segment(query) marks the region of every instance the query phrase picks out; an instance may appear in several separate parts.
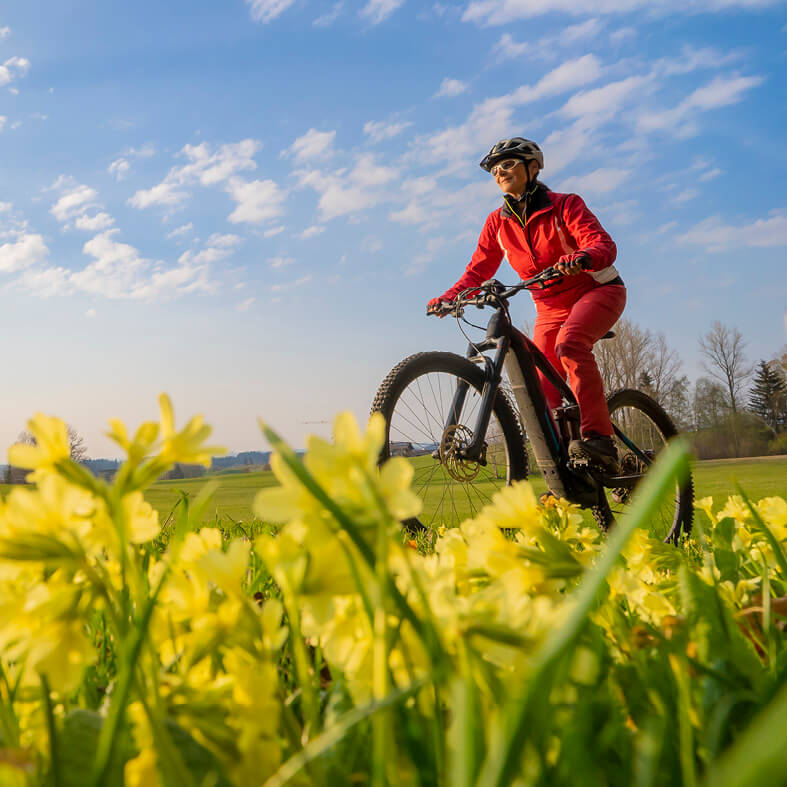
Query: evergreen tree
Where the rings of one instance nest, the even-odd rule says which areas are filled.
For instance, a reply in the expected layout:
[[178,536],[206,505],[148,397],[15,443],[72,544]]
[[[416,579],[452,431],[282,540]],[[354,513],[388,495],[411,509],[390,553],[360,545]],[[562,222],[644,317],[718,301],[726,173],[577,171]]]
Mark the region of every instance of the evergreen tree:
[[749,405],[750,409],[767,423],[776,434],[787,427],[787,379],[779,366],[762,360],[758,364],[750,394]]
[[651,396],[655,396],[654,387],[654,381],[652,376],[649,371],[646,369],[641,372],[638,382],[638,388]]

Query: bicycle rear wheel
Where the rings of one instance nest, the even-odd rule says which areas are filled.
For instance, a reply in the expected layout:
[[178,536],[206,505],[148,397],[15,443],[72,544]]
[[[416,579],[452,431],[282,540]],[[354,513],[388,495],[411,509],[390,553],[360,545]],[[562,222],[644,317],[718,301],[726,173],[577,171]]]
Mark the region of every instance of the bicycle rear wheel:
[[[381,461],[396,455],[409,457],[415,471],[412,488],[424,502],[420,520],[403,523],[409,527],[456,526],[491,501],[492,494],[502,486],[527,477],[528,466],[521,426],[512,403],[502,391],[498,390],[489,424],[484,437],[484,449],[480,461],[470,461],[462,458],[459,451],[470,443],[474,435],[485,377],[481,369],[468,360],[452,353],[426,352],[410,356],[392,369],[379,388],[371,412],[381,411],[386,420],[386,440],[381,455]],[[451,413],[457,386],[464,384],[467,391],[458,413]]]
[[[608,396],[607,400],[611,421],[618,431],[615,436],[622,475],[644,474],[653,460],[664,447],[669,439],[677,435],[678,431],[668,414],[654,399],[639,390],[623,389]],[[693,517],[693,506],[694,492],[692,479],[690,475],[683,483],[676,485],[674,494],[666,498],[656,512],[650,528],[653,536],[676,543],[681,533],[690,533]],[[631,498],[632,489],[609,489],[607,497],[612,516],[618,516],[624,511]]]

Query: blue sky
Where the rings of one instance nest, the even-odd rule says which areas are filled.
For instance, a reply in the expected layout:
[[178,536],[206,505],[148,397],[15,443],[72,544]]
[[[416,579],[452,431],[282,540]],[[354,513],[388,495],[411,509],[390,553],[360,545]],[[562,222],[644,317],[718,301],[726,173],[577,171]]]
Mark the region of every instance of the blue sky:
[[[397,0],[211,0],[121,3],[114,0],[0,2],[0,314],[6,370],[0,414],[0,446],[10,444],[36,409],[62,416],[85,436],[92,457],[115,454],[102,430],[113,415],[134,423],[155,415],[158,391],[169,391],[181,417],[201,411],[216,428],[215,437],[234,451],[263,447],[255,419],[261,415],[297,445],[343,408],[364,416],[381,377],[401,358],[420,349],[464,349],[454,322],[426,319],[425,302],[455,282],[469,258],[486,215],[499,203],[496,188],[477,163],[499,137],[520,134],[539,141],[545,152],[544,180],[552,189],[580,192],[618,243],[618,267],[630,290],[626,317],[667,337],[692,379],[700,373],[696,339],[718,318],[742,330],[751,360],[771,357],[785,342],[787,219],[787,6],[765,0],[660,1],[478,0],[436,4]],[[524,294],[513,309],[521,323],[533,319],[533,306]],[[514,272],[501,267],[498,278],[513,282]]]

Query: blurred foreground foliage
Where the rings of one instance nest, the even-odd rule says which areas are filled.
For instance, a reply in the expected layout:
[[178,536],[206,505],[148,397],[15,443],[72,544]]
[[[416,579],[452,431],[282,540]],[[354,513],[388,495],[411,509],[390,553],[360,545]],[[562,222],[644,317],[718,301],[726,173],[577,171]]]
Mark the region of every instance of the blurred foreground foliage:
[[787,502],[731,496],[721,509],[702,499],[694,535],[676,549],[647,537],[649,514],[689,465],[683,445],[669,446],[646,479],[630,512],[606,541],[564,500],[540,506],[527,482],[503,489],[477,517],[420,543],[403,541],[399,520],[418,514],[420,502],[410,490],[412,468],[401,456],[376,467],[385,426],[374,418],[363,433],[349,414],[337,417],[333,443],[312,437],[303,461],[265,426],[280,487],[260,491],[254,505],[261,519],[283,523],[279,532],[253,535],[202,526],[212,490],[208,485],[194,501],[184,498],[163,527],[142,492],[175,462],[206,463],[217,448],[205,445],[211,430],[197,417],[177,431],[169,399],[161,397],[161,423],[144,423],[133,436],[117,421],[109,432],[128,457],[110,486],[70,459],[65,423],[39,414],[28,423],[37,444],[13,446],[10,463],[33,471],[34,487],[14,489],[0,505],[0,784],[5,785],[349,785],[570,785],[783,784],[787,754],[784,620],[787,613]]

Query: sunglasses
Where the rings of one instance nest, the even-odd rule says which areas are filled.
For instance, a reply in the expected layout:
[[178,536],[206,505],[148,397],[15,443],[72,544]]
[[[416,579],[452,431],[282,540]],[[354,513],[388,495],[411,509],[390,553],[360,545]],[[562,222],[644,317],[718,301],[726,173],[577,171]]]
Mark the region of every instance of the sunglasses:
[[494,178],[498,173],[500,171],[507,172],[513,169],[517,164],[522,163],[519,159],[507,159],[496,164],[490,168],[490,173]]

